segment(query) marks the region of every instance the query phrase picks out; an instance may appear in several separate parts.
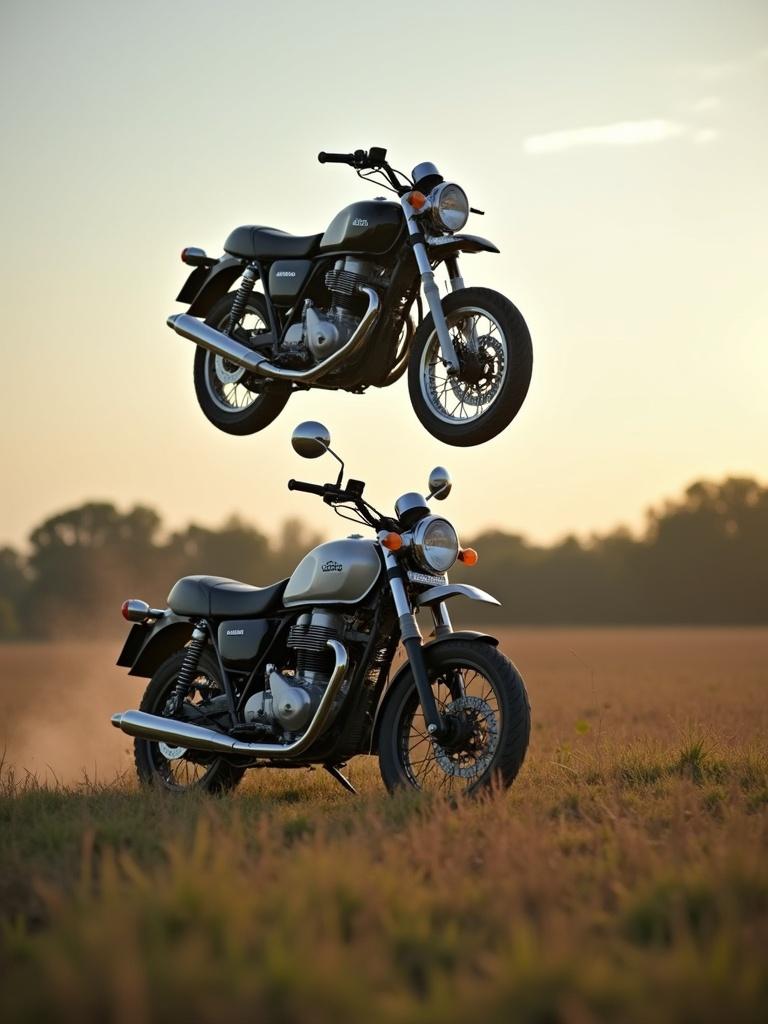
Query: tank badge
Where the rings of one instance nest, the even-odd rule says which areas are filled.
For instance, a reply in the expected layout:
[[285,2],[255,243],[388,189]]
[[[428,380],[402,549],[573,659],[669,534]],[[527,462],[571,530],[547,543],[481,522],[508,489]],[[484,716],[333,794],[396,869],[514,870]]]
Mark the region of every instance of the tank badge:
[[367,219],[357,218],[352,221],[352,227],[368,227],[369,223]]
[[240,636],[244,635],[244,629],[230,629],[226,631],[226,636]]
[[333,560],[329,560],[321,565],[321,571],[326,572],[343,572],[343,565]]

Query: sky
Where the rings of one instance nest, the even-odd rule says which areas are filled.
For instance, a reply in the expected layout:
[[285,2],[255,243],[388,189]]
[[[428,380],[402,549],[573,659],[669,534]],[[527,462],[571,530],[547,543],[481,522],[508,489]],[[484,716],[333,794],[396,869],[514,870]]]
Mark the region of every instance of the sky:
[[[432,465],[446,465],[455,489],[443,508],[464,536],[498,526],[541,541],[642,523],[644,511],[698,478],[742,474],[768,480],[768,315],[765,299],[768,222],[768,6],[763,2],[553,0],[393,3],[139,0],[3,0],[0,10],[0,295],[4,319],[0,381],[0,543],[19,544],[44,517],[89,499],[151,504],[173,528],[191,520],[216,525],[235,512],[271,533],[288,516],[299,516],[330,536],[339,526],[317,499],[287,492],[287,478],[326,479],[333,464],[304,463],[290,450],[290,431],[303,418],[324,420],[351,474],[368,482],[367,496],[383,509],[401,492],[423,487]],[[196,406],[192,380],[193,347],[164,326],[187,272],[177,254],[188,244],[218,255],[225,237],[239,223],[264,223],[301,234],[322,231],[341,206],[378,193],[343,166],[317,164],[317,151],[366,148],[384,145],[397,168],[431,159],[487,213],[466,228],[493,240],[502,252],[464,257],[464,280],[506,293],[527,319],[535,345],[532,389],[517,419],[500,437],[476,449],[452,449],[425,434],[409,405],[406,382],[359,396],[314,391],[292,397],[282,415],[263,433],[240,439],[216,431]]]

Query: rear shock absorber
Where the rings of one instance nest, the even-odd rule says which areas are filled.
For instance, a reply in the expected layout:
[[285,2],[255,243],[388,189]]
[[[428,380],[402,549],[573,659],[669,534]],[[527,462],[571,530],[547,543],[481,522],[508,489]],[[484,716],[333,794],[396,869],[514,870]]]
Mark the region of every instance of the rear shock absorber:
[[242,279],[231,308],[226,332],[228,336],[232,335],[244,312],[248,300],[253,290],[257,276],[256,270],[253,266],[249,265],[244,272]]
[[199,662],[207,640],[207,633],[200,625],[196,625],[193,631],[191,640],[186,649],[185,657],[179,672],[176,684],[170,695],[165,708],[165,715],[176,715],[190,690],[198,671]]

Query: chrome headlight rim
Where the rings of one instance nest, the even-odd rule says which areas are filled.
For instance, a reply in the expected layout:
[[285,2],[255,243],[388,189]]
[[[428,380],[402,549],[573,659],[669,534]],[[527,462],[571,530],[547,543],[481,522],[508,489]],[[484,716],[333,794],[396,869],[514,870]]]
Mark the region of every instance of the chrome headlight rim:
[[[467,195],[461,186],[454,182],[442,182],[433,189],[429,195],[429,215],[433,225],[437,230],[451,234],[462,230],[466,225],[469,215],[469,203]],[[454,216],[448,220],[444,219],[447,213],[443,209],[441,204],[452,191],[458,192],[463,199],[463,219],[460,223],[455,217],[459,212],[455,207],[448,212]]]
[[[412,533],[410,548],[414,560],[418,566],[429,573],[444,575],[457,562],[459,551],[459,542],[457,533],[452,523],[443,516],[431,515],[420,520],[415,526]],[[428,535],[430,530],[437,524],[446,526],[453,535],[454,548],[453,557],[448,564],[436,563],[430,560],[427,550],[429,545]]]

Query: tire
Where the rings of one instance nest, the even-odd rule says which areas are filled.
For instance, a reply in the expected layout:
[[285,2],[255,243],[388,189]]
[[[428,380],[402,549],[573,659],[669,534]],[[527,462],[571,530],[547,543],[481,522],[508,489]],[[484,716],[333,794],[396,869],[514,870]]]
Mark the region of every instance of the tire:
[[[198,346],[195,351],[194,370],[194,384],[199,405],[207,419],[222,431],[232,435],[250,435],[263,429],[276,419],[285,406],[291,394],[291,386],[283,382],[273,382],[252,374]],[[235,293],[231,293],[216,302],[205,322],[220,331],[226,328]],[[258,326],[258,320],[266,327],[268,320],[265,299],[255,291],[248,299],[240,324],[249,315]],[[249,403],[237,409],[233,399],[227,399],[227,394],[241,396]],[[234,335],[247,344],[248,332],[239,326]],[[234,378],[227,382],[226,376]]]
[[[414,679],[409,669],[405,671],[387,697],[379,733],[379,764],[383,782],[390,792],[403,788],[431,790],[449,795],[479,793],[495,782],[507,787],[511,785],[523,764],[530,736],[530,707],[523,680],[514,665],[492,645],[482,641],[445,641],[425,651],[426,667],[439,707],[450,716],[463,698],[457,688],[445,694],[441,688],[455,685],[442,680],[461,669],[467,689],[467,697],[477,700],[477,678],[491,685],[497,699],[493,722],[474,708],[461,709],[454,717],[467,717],[487,730],[490,737],[486,748],[477,749],[482,755],[472,764],[470,755],[460,749],[449,750],[433,745],[429,738],[414,739],[414,733],[419,734],[420,707]],[[423,754],[425,758],[418,777],[414,764]],[[494,724],[498,738],[491,738]]]
[[[216,755],[200,752],[194,760],[184,757],[175,758],[172,762],[163,756],[160,743],[137,737],[134,741],[134,758],[139,781],[142,785],[156,787],[175,792],[194,790],[220,794],[230,791],[240,782],[245,770]],[[140,705],[140,710],[151,714],[162,715],[166,702],[175,683],[186,652],[181,650],[170,657],[161,665],[151,679]],[[199,663],[199,676],[204,676],[218,685],[219,671],[215,660],[211,654],[204,652]],[[186,762],[187,782],[173,777],[173,772],[183,768],[182,762]]]
[[[432,315],[426,317],[416,332],[408,368],[408,380],[411,403],[422,425],[437,439],[452,446],[467,447],[484,443],[501,433],[517,415],[528,393],[532,372],[533,354],[530,334],[522,314],[506,297],[492,290],[478,287],[453,292],[441,301],[459,355],[461,367],[458,377],[449,379],[439,356],[439,348]],[[480,358],[470,356],[458,325],[463,319],[458,314],[463,310],[472,311],[476,327],[487,332],[480,336]],[[454,399],[466,401],[454,410],[442,408],[442,397],[450,407]],[[474,411],[462,420],[461,409]],[[487,409],[479,408],[487,402]]]

